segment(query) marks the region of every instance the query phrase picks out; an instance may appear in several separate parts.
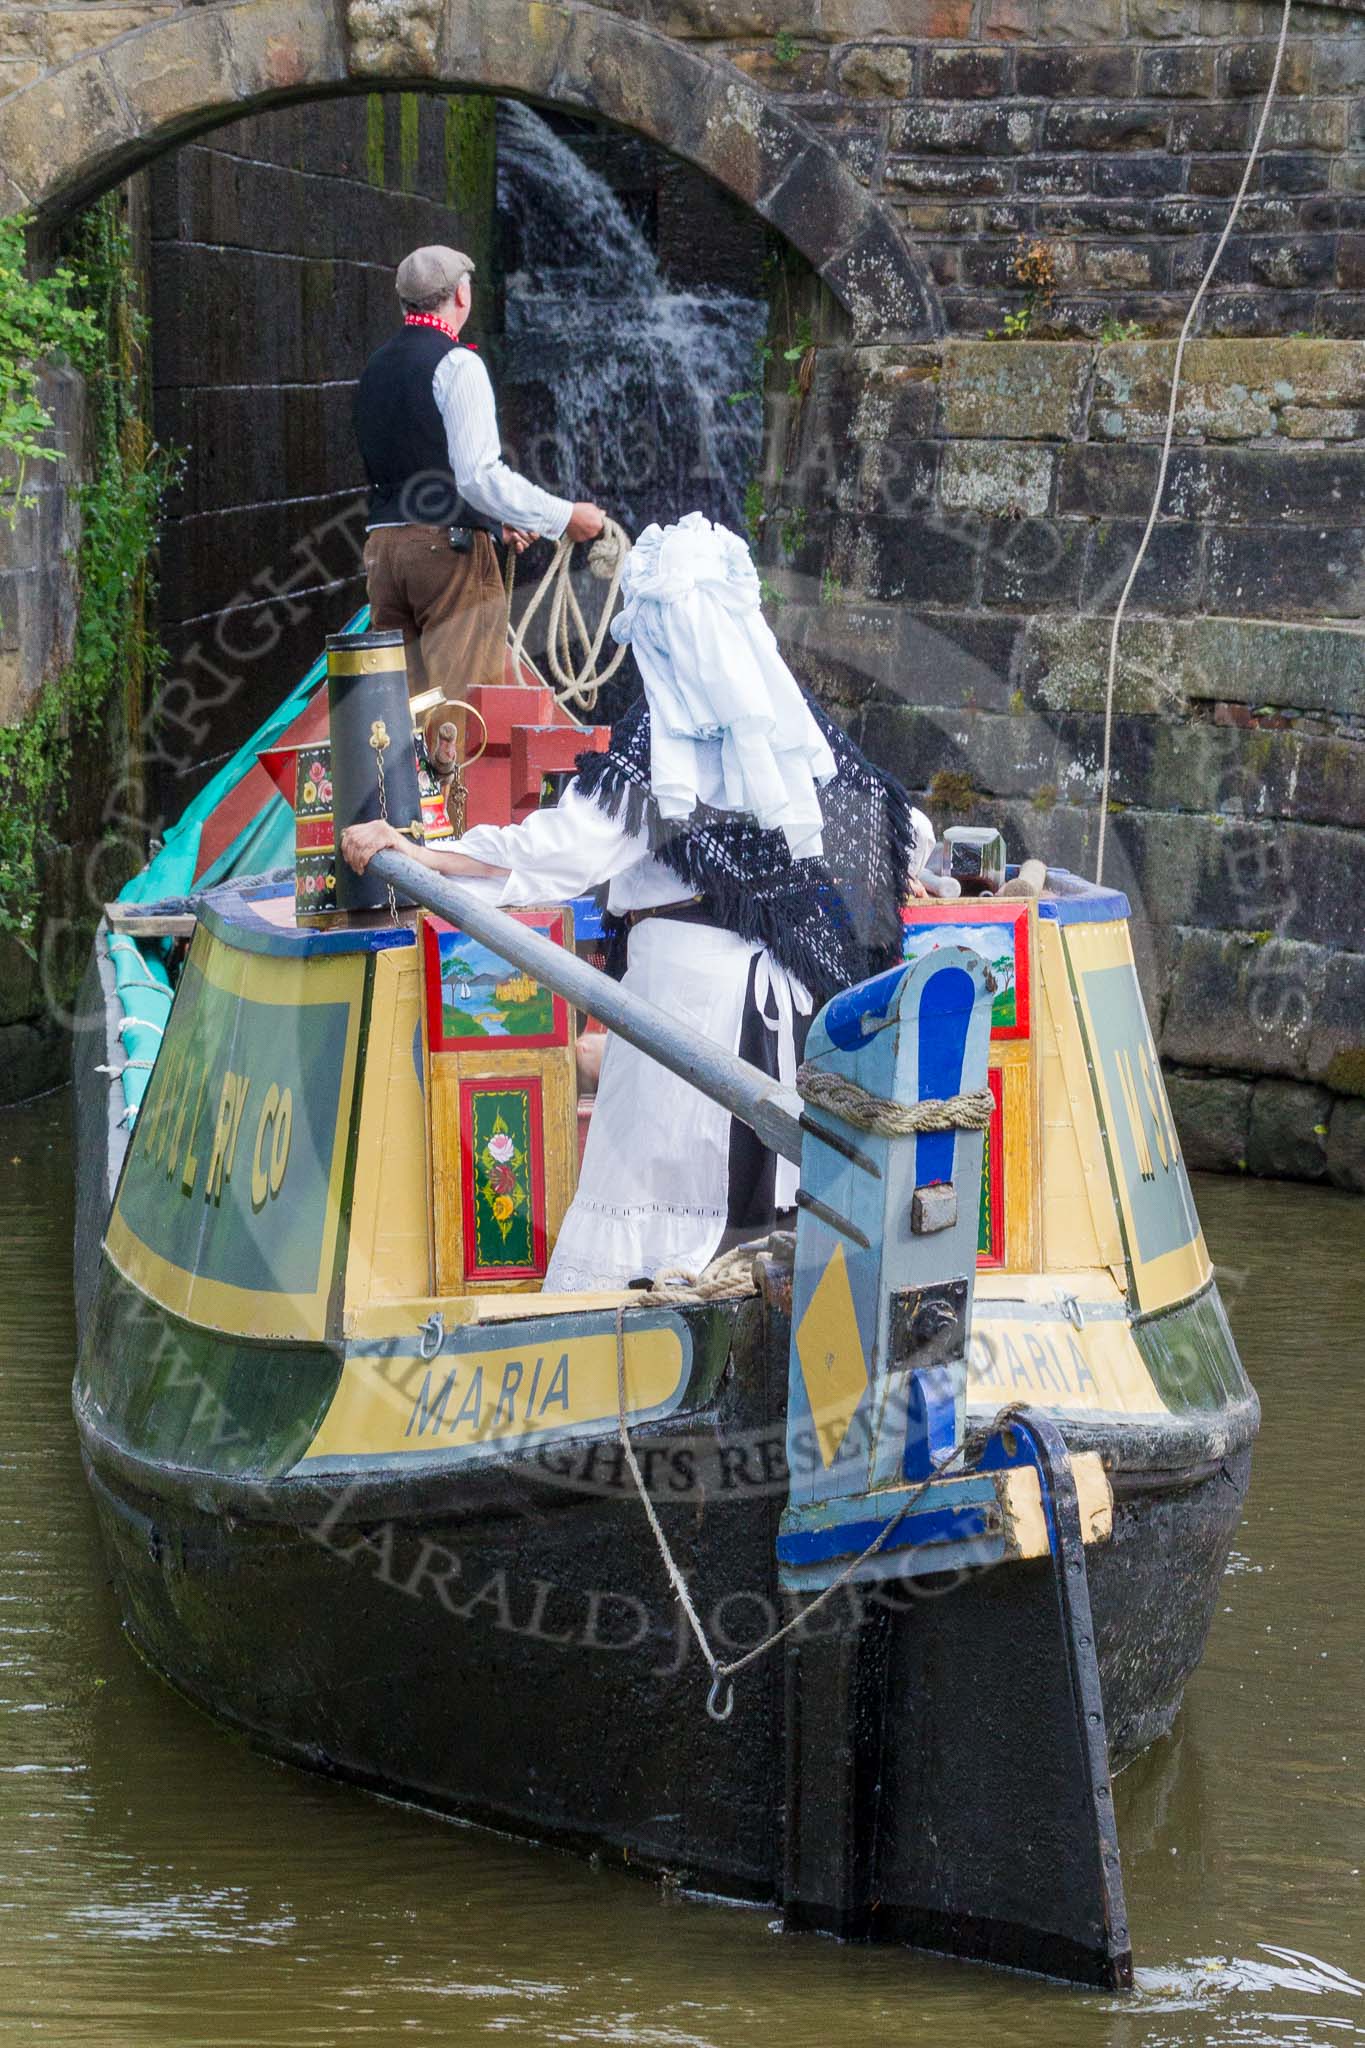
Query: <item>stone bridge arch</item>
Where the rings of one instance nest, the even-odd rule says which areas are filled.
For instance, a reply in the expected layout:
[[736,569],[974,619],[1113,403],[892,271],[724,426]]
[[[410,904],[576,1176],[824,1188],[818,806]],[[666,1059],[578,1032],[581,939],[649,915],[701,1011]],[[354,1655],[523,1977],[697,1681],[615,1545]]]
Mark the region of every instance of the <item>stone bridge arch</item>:
[[930,338],[944,329],[938,296],[927,267],[895,222],[818,135],[727,63],[600,7],[569,0],[234,0],[225,5],[190,5],[130,30],[42,75],[0,103],[0,211],[59,218],[178,142],[230,119],[294,100],[375,89],[481,90],[593,115],[639,133],[695,165],[753,209],[804,256],[850,315],[859,339]]

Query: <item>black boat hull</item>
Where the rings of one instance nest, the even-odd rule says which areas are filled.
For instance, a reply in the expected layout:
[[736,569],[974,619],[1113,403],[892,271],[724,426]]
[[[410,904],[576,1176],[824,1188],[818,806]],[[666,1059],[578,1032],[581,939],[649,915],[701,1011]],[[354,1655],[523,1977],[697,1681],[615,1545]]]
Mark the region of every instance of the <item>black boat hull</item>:
[[[719,1724],[705,1711],[710,1676],[687,1636],[638,1501],[619,1484],[569,1493],[516,1466],[488,1475],[479,1489],[430,1482],[272,1483],[165,1471],[116,1448],[85,1427],[86,1463],[127,1626],[141,1651],[178,1689],[276,1755],[394,1796],[510,1832],[608,1854],[730,1896],[777,1901],[782,1892],[786,1683],[781,1649],[741,1674],[733,1717]],[[1118,1476],[1112,1539],[1086,1552],[1111,1762],[1115,1770],[1168,1729],[1203,1646],[1249,1476],[1251,1416],[1245,1442],[1194,1468]],[[884,1638],[874,1668],[906,1709],[883,1723],[893,1753],[916,1744],[915,1700],[964,1640],[1002,1663],[1050,1563],[1046,1558],[940,1581],[847,1587],[810,1626],[809,1640]],[[664,1525],[714,1637],[734,1655],[787,1613],[775,1582],[772,1533],[781,1499],[751,1500],[663,1507]],[[1031,1701],[1024,1697],[995,1702],[1026,1739]],[[865,1707],[856,1681],[847,1708],[850,1743]]]

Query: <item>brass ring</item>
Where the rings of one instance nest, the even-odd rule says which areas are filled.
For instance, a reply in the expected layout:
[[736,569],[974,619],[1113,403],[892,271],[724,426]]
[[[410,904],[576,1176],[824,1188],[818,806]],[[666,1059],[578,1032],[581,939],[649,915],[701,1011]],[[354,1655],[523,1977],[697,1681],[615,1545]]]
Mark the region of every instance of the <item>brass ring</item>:
[[466,756],[461,764],[461,768],[467,768],[479,759],[487,749],[489,741],[487,722],[478,708],[471,703],[465,703],[462,707],[466,714],[471,714],[477,718],[482,729],[483,737],[477,752]]
[[460,700],[445,699],[434,692],[428,692],[410,701],[414,714],[422,718],[422,729],[424,733],[434,713],[444,709],[449,713],[453,723],[461,714],[474,716],[479,721],[483,736],[477,751],[458,760],[456,765],[460,772],[483,756],[489,744],[488,726],[483,714],[473,704]]

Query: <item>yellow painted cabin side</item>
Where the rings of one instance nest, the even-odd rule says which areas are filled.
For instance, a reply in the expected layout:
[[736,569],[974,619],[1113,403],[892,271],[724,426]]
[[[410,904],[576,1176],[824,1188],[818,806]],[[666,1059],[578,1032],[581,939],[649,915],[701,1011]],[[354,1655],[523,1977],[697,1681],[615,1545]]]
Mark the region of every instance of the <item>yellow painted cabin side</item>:
[[[971,935],[1003,968],[989,1063],[998,1107],[986,1145],[971,1398],[982,1406],[1012,1393],[1070,1413],[1158,1413],[1164,1406],[1132,1336],[1132,1322],[1183,1302],[1208,1287],[1211,1275],[1138,986],[1122,897],[1089,892],[1007,906],[986,900],[906,913],[906,956]],[[438,1179],[425,1095],[431,1084],[430,980],[416,947],[377,955],[364,1066],[355,1187],[344,1294],[346,1335],[358,1338],[398,1337],[438,1311],[447,1325],[590,1306],[585,1296],[552,1301],[526,1282],[454,1290],[437,1285],[439,1241],[458,1193],[450,1168]],[[504,1071],[563,1070],[563,1046],[500,1055]],[[562,1148],[552,1168],[565,1201],[573,1174]]]
[[[292,900],[262,891],[229,917],[207,912],[111,1220],[108,1253],[123,1274],[168,1309],[233,1335],[337,1341],[348,1355],[379,1343],[419,1361],[423,1330],[607,1310],[616,1297],[546,1297],[537,1286],[576,1171],[572,1016],[432,919],[384,934],[304,934],[293,927]],[[995,1111],[985,1148],[968,1400],[978,1411],[1017,1398],[1080,1417],[1166,1414],[1143,1331],[1172,1309],[1211,1292],[1211,1275],[1134,971],[1124,899],[1056,875],[1042,902],[981,899],[905,912],[905,957],[965,942],[988,957],[996,983],[989,1063]],[[214,1132],[218,1095],[253,1044],[238,1171],[189,1230],[184,1192],[167,1193]],[[250,1161],[263,1151],[267,1182],[283,1091],[292,1090],[294,1136],[279,1188],[256,1204]],[[252,1285],[252,1275],[297,1243],[301,1281],[292,1300]],[[494,1000],[516,1029],[497,1040],[464,1031],[459,1010]],[[572,940],[562,907],[526,914]],[[505,1244],[511,1271],[491,1264]]]

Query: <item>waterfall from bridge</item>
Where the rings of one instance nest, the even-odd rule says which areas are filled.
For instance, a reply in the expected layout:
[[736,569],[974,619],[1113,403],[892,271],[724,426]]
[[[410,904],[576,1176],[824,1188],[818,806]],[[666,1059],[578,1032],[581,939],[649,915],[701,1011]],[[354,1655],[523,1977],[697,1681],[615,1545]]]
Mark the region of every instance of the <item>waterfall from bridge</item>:
[[506,255],[506,343],[500,378],[508,421],[508,457],[526,474],[567,496],[595,496],[634,533],[652,518],[667,521],[697,509],[743,531],[744,488],[758,466],[761,409],[754,393],[766,316],[765,302],[725,290],[672,290],[647,239],[608,185],[533,110],[505,101],[498,109],[498,198]]

